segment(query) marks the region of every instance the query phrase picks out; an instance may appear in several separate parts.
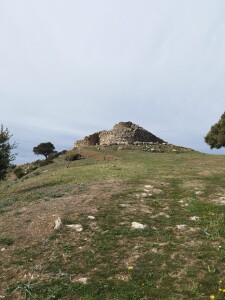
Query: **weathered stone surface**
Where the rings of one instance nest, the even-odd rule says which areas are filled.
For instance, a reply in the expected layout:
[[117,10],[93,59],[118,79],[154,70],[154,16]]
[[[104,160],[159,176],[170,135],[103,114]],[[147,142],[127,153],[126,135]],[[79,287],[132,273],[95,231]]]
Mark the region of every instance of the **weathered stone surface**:
[[58,230],[61,226],[62,225],[62,221],[60,217],[58,217],[55,221],[55,223],[54,230]]
[[114,126],[112,130],[106,131],[106,130],[94,133],[75,143],[75,147],[81,147],[97,145],[104,145],[127,144],[134,144],[138,142],[143,143],[161,143],[159,144],[165,143],[164,141],[141,127],[131,122],[120,122]]

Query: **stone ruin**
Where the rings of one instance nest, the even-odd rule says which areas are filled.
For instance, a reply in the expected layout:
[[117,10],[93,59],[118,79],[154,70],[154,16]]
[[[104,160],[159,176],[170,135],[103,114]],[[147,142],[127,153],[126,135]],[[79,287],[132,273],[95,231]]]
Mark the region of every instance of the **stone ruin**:
[[124,145],[142,143],[154,143],[165,144],[165,142],[151,133],[139,126],[131,122],[121,122],[113,126],[113,130],[106,131],[106,130],[94,133],[86,137],[82,140],[76,141],[74,145],[76,147],[96,146],[97,145],[103,146],[118,145]]

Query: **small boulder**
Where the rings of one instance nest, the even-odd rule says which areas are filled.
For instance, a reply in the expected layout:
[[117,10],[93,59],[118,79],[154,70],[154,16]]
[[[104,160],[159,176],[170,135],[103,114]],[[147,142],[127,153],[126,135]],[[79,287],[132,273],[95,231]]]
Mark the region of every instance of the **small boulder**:
[[87,282],[88,278],[81,278],[76,281],[83,284],[87,284]]
[[197,216],[192,216],[194,217],[190,217],[190,220],[194,221],[198,221],[200,218]]
[[66,225],[66,227],[77,231],[78,232],[84,231],[83,230],[82,225],[78,224],[68,224],[70,225]]
[[177,229],[182,230],[183,230],[187,229],[187,225],[185,224],[179,224],[181,225],[176,225]]
[[196,191],[195,194],[198,195],[203,195],[205,193],[202,191]]
[[62,225],[62,221],[60,217],[58,217],[55,222],[54,230],[58,230],[61,226]]
[[136,222],[132,222],[132,227],[131,225],[132,229],[143,229],[147,226],[140,223]]

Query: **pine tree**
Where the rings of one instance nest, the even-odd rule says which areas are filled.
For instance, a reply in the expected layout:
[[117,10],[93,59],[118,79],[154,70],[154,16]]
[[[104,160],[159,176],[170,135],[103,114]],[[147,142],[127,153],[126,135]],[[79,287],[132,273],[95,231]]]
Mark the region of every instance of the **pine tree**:
[[10,142],[9,141],[12,136],[7,128],[5,130],[2,124],[1,126],[0,133],[0,180],[4,180],[6,176],[8,168],[10,167],[11,162],[15,159],[16,155],[17,154],[11,154],[11,150],[15,149],[17,147],[16,143],[10,144]]

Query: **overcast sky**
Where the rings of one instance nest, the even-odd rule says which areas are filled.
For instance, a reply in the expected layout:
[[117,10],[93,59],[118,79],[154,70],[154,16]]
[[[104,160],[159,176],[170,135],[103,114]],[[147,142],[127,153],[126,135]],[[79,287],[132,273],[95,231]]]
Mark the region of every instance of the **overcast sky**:
[[111,129],[114,124],[121,121],[133,121],[166,141],[179,145],[186,146],[208,153],[224,153],[225,151],[212,151],[203,141],[212,124],[216,123],[225,110],[225,0],[70,0],[8,0],[0,2],[0,123],[9,128],[14,140],[19,141],[17,164],[37,159],[32,152],[33,147],[42,142],[52,141],[58,150],[73,148],[74,141],[99,130]]

